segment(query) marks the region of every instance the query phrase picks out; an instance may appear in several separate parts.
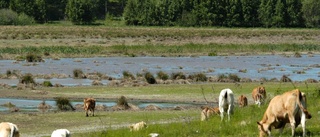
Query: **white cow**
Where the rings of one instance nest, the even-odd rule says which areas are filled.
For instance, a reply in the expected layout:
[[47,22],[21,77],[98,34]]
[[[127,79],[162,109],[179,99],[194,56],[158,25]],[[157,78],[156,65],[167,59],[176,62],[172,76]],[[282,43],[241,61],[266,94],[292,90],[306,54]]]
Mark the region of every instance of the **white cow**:
[[8,122],[1,122],[0,125],[0,137],[18,137],[20,136],[19,131],[19,130],[15,124]]
[[71,137],[70,131],[66,129],[56,129],[58,130],[54,130],[51,135],[51,137]]
[[234,106],[234,97],[233,93],[231,89],[224,89],[222,90],[221,91],[219,97],[219,109],[221,118],[221,122],[223,120],[224,116],[224,112],[227,112],[228,118],[228,120],[230,120],[230,116],[233,112]]

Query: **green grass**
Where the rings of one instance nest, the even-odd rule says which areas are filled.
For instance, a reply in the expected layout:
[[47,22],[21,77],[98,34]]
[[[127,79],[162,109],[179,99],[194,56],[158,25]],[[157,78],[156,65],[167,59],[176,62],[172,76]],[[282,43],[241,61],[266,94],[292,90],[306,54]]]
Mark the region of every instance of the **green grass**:
[[[258,131],[256,121],[260,121],[267,105],[264,105],[260,108],[254,105],[251,99],[251,92],[253,88],[259,85],[259,83],[241,83],[239,86],[232,83],[210,83],[208,84],[174,85],[151,85],[143,87],[108,87],[104,86],[98,87],[79,87],[51,88],[45,87],[40,89],[48,92],[48,94],[42,95],[34,94],[34,91],[16,91],[13,89],[0,89],[0,95],[3,97],[9,93],[11,97],[48,98],[61,96],[73,99],[81,99],[85,97],[95,97],[98,101],[115,100],[123,95],[127,98],[129,103],[134,103],[139,100],[147,100],[173,102],[191,102],[196,103],[205,102],[202,93],[202,88],[206,99],[212,103],[217,101],[218,95],[221,89],[226,88],[231,88],[234,92],[236,100],[242,94],[246,95],[249,99],[249,106],[244,108],[235,107],[235,111],[229,122],[225,121],[221,122],[218,115],[204,122],[200,122],[200,108],[191,109],[179,111],[175,110],[146,111],[142,110],[136,111],[118,111],[114,112],[108,111],[97,111],[95,117],[85,117],[84,111],[76,112],[22,113],[4,113],[0,116],[1,121],[9,121],[17,124],[23,135],[31,135],[49,136],[52,131],[57,128],[67,128],[73,133],[73,137],[102,137],[106,136],[110,137],[124,136],[141,137],[154,132],[158,133],[162,136],[171,137],[181,136],[181,137],[234,136],[258,136]],[[266,88],[269,100],[274,96],[293,89],[298,88],[307,94],[309,112],[313,115],[312,119],[307,121],[307,131],[313,136],[320,136],[318,129],[320,129],[319,118],[320,88],[318,84],[304,83],[269,83],[263,83]],[[137,132],[129,132],[128,125],[144,120],[148,124],[148,128]],[[284,129],[284,136],[290,135],[290,127]],[[273,136],[279,136],[278,130],[272,130]],[[301,128],[297,128],[297,133],[302,134]],[[240,125],[245,123],[245,127]]]

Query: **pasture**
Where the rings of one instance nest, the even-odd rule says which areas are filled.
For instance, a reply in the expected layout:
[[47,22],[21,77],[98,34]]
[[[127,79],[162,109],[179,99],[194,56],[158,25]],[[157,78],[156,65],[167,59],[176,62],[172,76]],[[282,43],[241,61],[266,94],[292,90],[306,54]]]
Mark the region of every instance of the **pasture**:
[[[0,119],[2,121],[9,121],[18,125],[22,136],[26,137],[31,136],[49,136],[54,129],[63,128],[69,129],[74,137],[102,136],[114,137],[121,136],[148,136],[149,133],[158,133],[162,136],[200,137],[217,136],[258,136],[258,131],[256,121],[260,121],[267,105],[262,105],[260,108],[253,104],[251,93],[253,88],[260,85],[260,83],[242,83],[238,84],[230,83],[208,83],[204,84],[168,85],[152,85],[140,87],[110,87],[106,86],[96,87],[80,87],[46,88],[36,89],[48,92],[45,94],[39,94],[33,90],[16,91],[15,89],[0,89],[0,94],[2,97],[41,98],[50,98],[62,96],[72,99],[81,99],[87,97],[92,97],[97,98],[97,102],[100,100],[115,100],[122,95],[126,96],[130,104],[136,101],[190,102],[192,103],[205,104],[205,98],[209,101],[209,105],[217,106],[218,97],[221,89],[228,88],[232,89],[236,99],[242,94],[249,98],[249,107],[240,108],[235,103],[235,111],[229,122],[225,121],[221,122],[220,117],[215,116],[206,121],[200,122],[200,108],[192,108],[181,110],[166,109],[155,111],[147,111],[143,110],[131,111],[96,111],[96,116],[92,117],[85,117],[85,111],[67,112],[51,112],[43,113],[39,112],[29,113],[25,112],[11,113],[2,113]],[[320,106],[320,88],[318,83],[306,83],[302,82],[294,83],[287,83],[269,82],[262,85],[266,87],[268,101],[274,96],[293,89],[298,88],[307,94],[308,106],[308,111],[312,114],[313,118],[307,121],[306,128],[309,136],[320,136],[319,114]],[[140,131],[130,132],[128,126],[139,121],[145,121],[149,127]],[[284,128],[284,136],[290,135],[290,128]],[[279,136],[278,130],[272,130],[273,136]],[[298,126],[296,132],[301,135],[302,131]]]

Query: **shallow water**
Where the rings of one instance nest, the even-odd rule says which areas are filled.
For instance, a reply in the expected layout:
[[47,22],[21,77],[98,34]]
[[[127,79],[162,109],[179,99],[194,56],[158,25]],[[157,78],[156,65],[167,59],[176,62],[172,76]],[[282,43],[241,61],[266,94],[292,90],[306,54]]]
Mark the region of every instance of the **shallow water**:
[[[156,75],[156,72],[163,71],[169,74],[176,72],[183,72],[186,74],[190,74],[202,72],[209,76],[214,76],[222,74],[236,74],[241,78],[249,78],[256,80],[263,78],[269,79],[274,78],[280,79],[283,75],[287,75],[294,81],[303,81],[309,78],[319,80],[320,72],[320,55],[315,55],[311,57],[304,55],[300,58],[290,57],[286,57],[279,55],[266,55],[262,56],[217,56],[211,57],[207,56],[195,57],[106,57],[84,58],[62,58],[59,60],[46,59],[45,62],[40,62],[35,65],[22,61],[17,63],[15,60],[0,60],[0,73],[5,74],[7,70],[20,70],[23,74],[27,73],[38,74],[51,74],[55,73],[60,74],[65,74],[71,77],[64,79],[49,79],[53,84],[58,83],[68,86],[79,85],[91,85],[92,80],[86,79],[72,79],[72,75],[74,69],[81,69],[84,73],[97,72],[102,73],[115,78],[122,78],[122,71],[128,71],[134,74],[148,71]],[[14,80],[0,79],[0,83],[6,83],[12,85],[17,84],[18,80]],[[37,82],[41,82],[45,79],[36,79]],[[101,82],[106,85],[107,80]],[[238,72],[241,70],[246,70],[246,72]],[[298,72],[303,72],[302,74],[298,74]]]
[[[42,104],[42,100],[31,99],[27,99],[9,98],[0,98],[0,112],[5,112],[9,111],[9,108],[1,105],[6,104],[9,102],[15,105],[15,107],[19,108],[21,112],[22,111],[27,111],[29,112],[38,111],[37,105],[38,106],[41,102]],[[193,105],[195,104],[181,103],[170,103],[162,102],[164,103],[154,102],[135,102],[137,103],[132,103],[140,108],[144,108],[148,106],[149,105],[155,105],[161,108],[172,108],[176,106],[188,106]],[[109,107],[115,106],[117,103],[113,101],[98,101],[97,100],[96,105],[103,105]],[[50,110],[56,110],[57,108],[56,104],[54,100],[45,100],[45,103],[52,106],[52,109]],[[81,101],[71,101],[71,104],[74,106],[78,104],[83,104],[83,102]]]

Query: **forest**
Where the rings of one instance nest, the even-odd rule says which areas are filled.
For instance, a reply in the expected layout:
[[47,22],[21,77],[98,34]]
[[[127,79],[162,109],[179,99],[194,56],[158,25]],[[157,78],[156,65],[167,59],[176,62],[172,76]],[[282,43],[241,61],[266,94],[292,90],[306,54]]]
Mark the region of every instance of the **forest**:
[[126,25],[145,26],[173,26],[196,27],[243,27],[286,28],[319,28],[320,24],[320,0],[0,0],[0,25],[19,25],[40,24],[66,20],[71,22],[76,25],[87,25],[94,24],[98,20],[104,20],[108,19],[125,22]]

